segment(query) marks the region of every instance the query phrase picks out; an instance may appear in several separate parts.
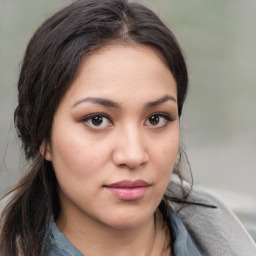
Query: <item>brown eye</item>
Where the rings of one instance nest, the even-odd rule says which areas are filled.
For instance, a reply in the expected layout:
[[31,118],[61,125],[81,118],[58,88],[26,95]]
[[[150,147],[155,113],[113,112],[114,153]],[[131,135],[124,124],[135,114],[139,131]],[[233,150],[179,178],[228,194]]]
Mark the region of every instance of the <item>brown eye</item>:
[[161,128],[167,126],[169,122],[176,120],[176,118],[173,118],[169,115],[165,113],[154,113],[146,119],[145,124],[147,126],[155,128]]
[[91,114],[85,117],[81,120],[82,123],[88,127],[95,129],[102,129],[113,126],[113,124],[111,120],[107,115],[99,113],[100,114]]
[[160,119],[158,115],[153,115],[151,116],[150,116],[148,120],[149,120],[150,124],[154,126],[158,124]]
[[95,126],[100,126],[103,122],[103,117],[101,116],[95,116],[91,118],[91,123]]

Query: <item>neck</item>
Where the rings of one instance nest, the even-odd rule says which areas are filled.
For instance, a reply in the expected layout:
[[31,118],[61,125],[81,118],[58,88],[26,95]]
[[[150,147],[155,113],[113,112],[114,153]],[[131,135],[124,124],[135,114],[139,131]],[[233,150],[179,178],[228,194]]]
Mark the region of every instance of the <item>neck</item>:
[[[130,255],[137,256],[161,255],[165,244],[166,233],[163,229],[162,217],[159,211],[155,219],[153,214],[148,221],[137,227],[129,228],[111,228],[105,225],[100,224],[92,219],[85,219],[84,216],[80,218],[76,216],[76,218],[67,218],[68,214],[61,214],[56,223],[60,230],[67,238],[83,255],[90,256],[90,255],[97,256],[105,255],[106,256],[126,256]],[[170,255],[169,249],[167,254]]]

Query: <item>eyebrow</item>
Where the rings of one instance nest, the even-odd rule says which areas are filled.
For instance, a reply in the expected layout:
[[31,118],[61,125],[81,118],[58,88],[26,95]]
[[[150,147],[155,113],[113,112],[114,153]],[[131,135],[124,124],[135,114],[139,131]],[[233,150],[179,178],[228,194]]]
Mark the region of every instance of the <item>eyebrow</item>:
[[[104,98],[91,97],[87,97],[80,100],[73,105],[72,104],[72,108],[73,108],[82,103],[88,102],[105,106],[107,107],[120,108],[121,106],[120,104],[114,101]],[[149,102],[145,105],[145,108],[148,108],[156,106],[168,101],[170,101],[177,102],[175,98],[171,96],[167,95],[166,95],[155,101]]]
[[82,103],[87,102],[88,102],[101,105],[108,107],[120,108],[120,104],[111,100],[103,98],[91,97],[86,97],[88,98],[84,98],[75,103],[72,107],[72,108]]
[[147,103],[146,106],[148,108],[156,106],[168,101],[172,101],[176,103],[177,101],[174,97],[167,95],[164,96],[159,99],[158,100]]

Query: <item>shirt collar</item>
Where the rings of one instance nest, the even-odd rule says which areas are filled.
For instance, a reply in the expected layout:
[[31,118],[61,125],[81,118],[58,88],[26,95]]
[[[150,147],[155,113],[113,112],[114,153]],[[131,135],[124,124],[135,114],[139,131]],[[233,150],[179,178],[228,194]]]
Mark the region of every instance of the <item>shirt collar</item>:
[[169,214],[175,235],[175,239],[173,244],[174,248],[173,249],[175,253],[176,256],[201,256],[196,246],[192,240],[185,227],[181,220],[176,214],[170,206],[168,210]]
[[[171,207],[168,208],[169,214],[175,235],[175,239],[173,245],[174,246],[173,251],[175,252],[175,256],[201,256],[196,246],[192,240],[180,218],[176,214]],[[61,255],[59,253],[64,256],[83,256],[69,241],[60,230],[59,230],[54,221],[52,221],[50,230],[50,234],[48,236],[48,244],[47,249],[51,252],[47,255]]]

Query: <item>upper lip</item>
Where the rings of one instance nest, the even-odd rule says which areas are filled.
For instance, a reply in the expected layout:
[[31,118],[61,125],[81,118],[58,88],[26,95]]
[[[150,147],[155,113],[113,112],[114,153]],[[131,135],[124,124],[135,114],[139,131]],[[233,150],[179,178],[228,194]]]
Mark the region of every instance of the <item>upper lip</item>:
[[145,181],[141,179],[137,179],[139,180],[130,181],[132,180],[125,180],[117,182],[111,184],[106,186],[106,187],[113,188],[128,188],[141,187],[145,187],[150,186],[148,185],[150,184]]

